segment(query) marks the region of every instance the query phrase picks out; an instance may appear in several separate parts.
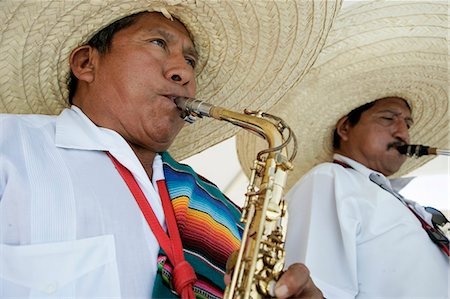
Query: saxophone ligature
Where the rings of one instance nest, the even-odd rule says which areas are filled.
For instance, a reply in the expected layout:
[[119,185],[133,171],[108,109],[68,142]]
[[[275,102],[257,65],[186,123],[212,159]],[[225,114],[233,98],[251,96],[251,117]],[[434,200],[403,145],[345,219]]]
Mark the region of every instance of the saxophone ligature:
[[[274,297],[274,285],[283,272],[285,258],[284,245],[287,227],[287,206],[283,196],[288,171],[292,170],[297,148],[296,138],[293,132],[281,118],[263,112],[246,110],[242,113],[233,112],[210,104],[200,100],[187,98],[177,98],[176,103],[182,112],[182,118],[191,123],[198,117],[208,117],[229,122],[256,134],[267,141],[268,147],[258,153],[252,167],[242,212],[241,221],[244,225],[241,245],[231,264],[233,271],[231,282],[226,288],[224,298],[263,298]],[[288,157],[288,145],[292,145],[292,152]]]
[[450,156],[450,150],[444,149],[440,149],[433,147],[417,144],[403,144],[405,145],[398,146],[397,149],[400,153],[409,157],[413,157],[418,158],[425,155],[441,155]]

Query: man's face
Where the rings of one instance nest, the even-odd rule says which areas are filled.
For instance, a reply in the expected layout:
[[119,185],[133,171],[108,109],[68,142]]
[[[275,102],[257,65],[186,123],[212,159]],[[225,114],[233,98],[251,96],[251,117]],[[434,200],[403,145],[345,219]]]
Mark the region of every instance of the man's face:
[[174,97],[194,97],[196,89],[194,70],[195,63],[197,58],[193,43],[185,27],[178,21],[172,21],[157,13],[147,13],[138,17],[136,23],[117,32],[113,38],[110,50],[103,55],[98,54],[95,63],[95,77],[90,86],[90,95],[88,107],[83,107],[85,112],[99,126],[106,127],[114,130],[120,134],[132,145],[156,152],[166,150],[184,125],[184,121],[180,117],[180,112],[174,102]]
[[374,106],[362,113],[359,122],[354,126],[349,125],[345,120],[341,123],[342,127],[337,130],[342,132],[341,137],[341,153],[342,153],[372,169],[382,173],[387,176],[391,175],[399,170],[406,158],[397,151],[396,147],[403,143],[409,143],[409,128],[412,124],[411,112],[404,100],[399,98],[385,98],[375,102]]

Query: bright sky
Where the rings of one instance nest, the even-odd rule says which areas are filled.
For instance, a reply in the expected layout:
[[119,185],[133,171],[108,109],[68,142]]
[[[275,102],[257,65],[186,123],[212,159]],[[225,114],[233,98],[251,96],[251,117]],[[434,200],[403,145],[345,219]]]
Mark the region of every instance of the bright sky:
[[401,192],[402,195],[426,206],[432,206],[440,210],[450,211],[450,190],[449,186],[450,182],[450,157],[446,156],[438,156],[423,166],[408,175],[415,177]]

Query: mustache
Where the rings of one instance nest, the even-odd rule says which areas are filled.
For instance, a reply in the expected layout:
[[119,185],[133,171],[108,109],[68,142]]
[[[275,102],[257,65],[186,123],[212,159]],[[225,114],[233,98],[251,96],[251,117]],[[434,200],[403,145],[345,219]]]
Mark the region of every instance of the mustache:
[[399,147],[407,144],[407,143],[401,140],[396,141],[392,142],[387,145],[387,150],[389,150],[393,148],[397,149]]

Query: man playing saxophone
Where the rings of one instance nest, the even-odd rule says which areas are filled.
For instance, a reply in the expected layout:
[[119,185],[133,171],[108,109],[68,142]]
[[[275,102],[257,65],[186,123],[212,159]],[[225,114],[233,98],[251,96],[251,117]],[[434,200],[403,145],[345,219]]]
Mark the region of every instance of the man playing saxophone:
[[425,158],[408,160],[402,145],[417,142],[446,148],[449,142],[448,43],[448,2],[373,1],[351,7],[337,19],[336,26],[309,77],[299,89],[314,83],[315,90],[304,91],[310,101],[315,103],[307,115],[301,115],[302,123],[314,124],[303,132],[296,131],[298,137],[309,150],[298,149],[303,155],[299,162],[306,172],[287,194],[290,215],[286,245],[287,263],[303,262],[309,267],[313,280],[328,298],[449,298],[449,241],[441,228],[447,220],[439,211],[416,203],[395,191],[388,177],[405,174],[426,161]]
[[[286,263],[303,262],[309,268],[313,280],[327,298],[449,298],[449,244],[440,227],[447,220],[432,209],[426,208],[396,192],[389,178],[406,174],[427,161],[425,157],[418,159],[407,159],[403,145],[421,143],[439,148],[449,148],[449,74],[448,27],[449,7],[447,1],[363,1],[341,11],[316,62],[300,83],[280,105],[276,105],[270,112],[281,117],[293,128],[298,140],[298,156],[286,188],[292,186],[287,195],[289,219],[286,242]],[[253,139],[246,143],[238,134],[238,153],[252,153]],[[251,161],[253,157],[240,156],[242,162]]]
[[[177,163],[167,152],[169,146],[178,157],[188,156],[234,133],[220,124],[190,127],[175,141],[185,123],[175,102],[177,98],[190,98],[196,95],[197,84],[202,87],[203,96],[223,97],[231,104],[245,99],[233,99],[240,92],[258,107],[278,90],[278,86],[263,86],[269,97],[254,98],[244,86],[253,86],[258,82],[243,82],[254,79],[253,66],[268,60],[266,55],[292,44],[294,54],[275,56],[298,60],[295,53],[317,52],[296,50],[300,37],[284,40],[283,47],[261,41],[264,57],[255,59],[250,56],[260,53],[252,41],[238,50],[235,39],[245,43],[240,37],[254,35],[257,30],[237,23],[244,21],[262,28],[267,25],[274,29],[291,30],[281,22],[314,19],[313,10],[300,7],[311,3],[294,1],[273,2],[241,1],[230,4],[224,1],[6,1],[1,2],[1,45],[2,61],[1,108],[3,112],[18,113],[22,115],[4,114],[0,119],[0,298],[195,298],[219,298],[223,295],[225,265],[230,253],[239,247],[241,231],[240,210],[210,182],[196,174],[190,167]],[[289,268],[277,283],[275,293],[279,298],[296,297],[321,298],[321,293],[312,283],[307,269],[300,263]],[[270,74],[280,82],[295,81],[300,74],[300,69],[284,70],[277,65],[277,72]],[[311,36],[304,40],[318,45],[322,36]],[[273,33],[270,29],[262,40],[272,40]],[[298,33],[286,33],[285,37],[312,31],[299,29]],[[24,115],[30,112],[56,114],[60,115]],[[273,19],[266,24],[258,21],[259,17]],[[327,21],[321,18],[319,23],[328,28]],[[248,16],[245,8],[258,13]],[[69,86],[65,87],[65,79],[70,74]],[[235,69],[233,76],[222,72]],[[272,11],[279,11],[283,15],[275,16]],[[65,95],[71,106],[66,108]],[[325,30],[314,30],[325,36]]]
[[[398,97],[387,97],[368,103],[353,110],[337,122],[334,137],[334,161],[319,164],[306,174],[288,193],[289,211],[297,216],[290,218],[286,248],[288,262],[303,261],[311,268],[313,278],[327,298],[352,298],[379,297],[410,298],[415,295],[430,298],[443,298],[448,293],[449,241],[439,226],[448,222],[443,214],[433,209],[427,208],[405,198],[395,191],[386,177],[395,173],[405,161],[406,156],[398,152],[397,147],[410,141],[408,130],[412,126],[411,109],[407,101]],[[329,252],[318,258],[319,248],[326,248]],[[330,269],[331,260],[340,266],[335,271]],[[395,281],[399,282],[395,286],[386,287]],[[322,235],[319,241],[312,237]]]

